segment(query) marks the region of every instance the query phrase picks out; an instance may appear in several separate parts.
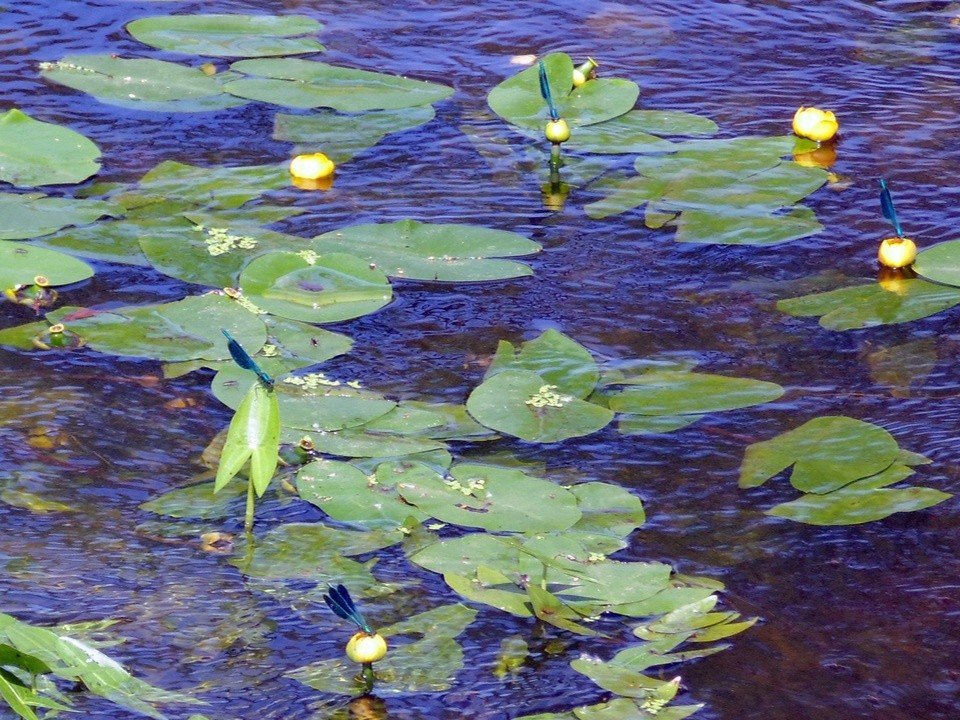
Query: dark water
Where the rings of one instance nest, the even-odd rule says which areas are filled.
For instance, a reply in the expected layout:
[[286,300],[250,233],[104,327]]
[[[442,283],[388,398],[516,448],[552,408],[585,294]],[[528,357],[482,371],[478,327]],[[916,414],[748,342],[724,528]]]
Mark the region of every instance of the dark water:
[[[63,123],[91,137],[105,152],[100,180],[134,181],[160,161],[244,165],[283,161],[291,146],[270,139],[275,107],[255,104],[225,112],[175,116],[120,110],[39,79],[36,64],[72,53],[101,52],[184,60],[145,48],[124,33],[124,23],[141,16],[179,12],[298,12],[322,20],[325,61],[452,84],[457,91],[429,125],[388,139],[341,168],[329,194],[278,192],[275,200],[309,208],[282,229],[309,237],[347,224],[401,219],[477,223],[518,232],[544,244],[531,279],[482,287],[397,285],[397,300],[381,313],[335,328],[356,338],[355,350],[334,365],[393,395],[462,401],[483,375],[483,360],[502,338],[517,342],[555,326],[605,358],[633,358],[665,352],[699,361],[703,370],[776,381],[789,391],[776,405],[711,417],[672,435],[625,439],[611,431],[545,449],[504,441],[501,445],[558,472],[571,467],[596,480],[624,483],[644,499],[650,520],[624,556],[669,562],[682,572],[718,577],[729,586],[723,602],[764,622],[734,639],[732,649],[681,668],[689,702],[704,702],[703,720],[960,718],[960,513],[956,502],[862,526],[823,529],[767,518],[761,510],[794,496],[784,483],[746,493],[735,486],[744,448],[819,415],[844,414],[881,424],[906,448],[932,458],[913,479],[946,492],[960,491],[958,331],[956,310],[906,325],[839,334],[775,312],[774,300],[792,294],[788,283],[822,273],[871,278],[877,241],[888,230],[876,207],[876,177],[885,176],[894,188],[903,224],[923,246],[955,237],[960,215],[959,4],[943,2],[509,2],[490,0],[471,2],[60,2],[9,2],[0,14],[0,109],[16,106],[39,120]],[[230,416],[208,393],[209,375],[162,381],[155,362],[118,361],[87,352],[53,356],[0,351],[0,479],[81,511],[39,515],[0,503],[0,609],[39,624],[114,617],[128,642],[112,652],[141,677],[162,687],[197,692],[213,718],[324,718],[323,699],[282,672],[339,653],[342,639],[317,612],[306,618],[248,589],[235,569],[186,540],[161,542],[135,529],[151,517],[137,505],[201,472],[197,456]],[[576,190],[560,214],[543,209],[537,179],[500,159],[482,157],[461,129],[465,124],[510,139],[510,131],[484,110],[487,90],[515,70],[510,56],[559,50],[599,58],[604,72],[640,82],[642,108],[687,110],[714,118],[726,135],[785,133],[797,105],[815,104],[836,110],[843,129],[834,171],[851,179],[847,189],[823,188],[807,201],[827,230],[816,236],[775,248],[677,246],[670,232],[647,231],[638,213],[592,222],[581,210],[595,196]],[[484,609],[463,640],[469,662],[450,693],[389,699],[390,718],[506,718],[602,700],[605,693],[572,675],[567,663],[581,651],[607,656],[619,648],[568,639],[567,652],[554,657],[532,626]],[[96,278],[69,293],[68,303],[93,306],[176,299],[192,291],[144,269],[100,265]],[[870,354],[909,342],[922,343],[930,369],[896,392],[871,370]],[[529,634],[535,665],[502,684],[489,671],[500,636]],[[310,510],[291,506],[266,510],[259,525],[313,517]],[[0,322],[6,328],[33,319],[25,308],[2,304]],[[84,718],[127,718],[127,714],[95,701],[82,707]],[[387,580],[410,568],[387,557],[377,574]],[[58,443],[54,452],[27,441],[41,430]],[[424,587],[442,599],[443,585],[423,574]],[[196,401],[185,409],[169,409],[173,397]],[[227,639],[236,617],[246,632]]]

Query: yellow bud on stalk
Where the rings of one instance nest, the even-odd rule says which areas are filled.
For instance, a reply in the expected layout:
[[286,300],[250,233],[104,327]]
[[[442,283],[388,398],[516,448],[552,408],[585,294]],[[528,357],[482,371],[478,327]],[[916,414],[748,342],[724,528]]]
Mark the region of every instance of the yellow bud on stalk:
[[878,253],[878,259],[881,264],[890,268],[902,268],[910,266],[916,258],[917,252],[916,245],[912,239],[895,237],[885,239],[881,242]]
[[565,142],[570,138],[570,130],[566,121],[562,118],[557,120],[548,122],[545,128],[545,135],[548,140],[553,143],[558,144]]
[[351,661],[364,664],[373,663],[383,658],[387,651],[387,644],[384,638],[378,633],[370,634],[361,630],[350,639],[346,647],[346,654]]

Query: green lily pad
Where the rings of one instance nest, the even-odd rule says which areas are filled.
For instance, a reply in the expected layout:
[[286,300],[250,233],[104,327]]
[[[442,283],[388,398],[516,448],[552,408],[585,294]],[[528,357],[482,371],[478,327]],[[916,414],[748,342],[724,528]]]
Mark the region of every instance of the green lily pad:
[[176,15],[145,17],[129,23],[126,28],[137,40],[153,47],[193,55],[220,57],[258,57],[288,55],[317,52],[325,49],[321,44],[309,38],[299,36],[316,34],[323,28],[322,24],[308,17],[300,15],[276,16],[268,15],[220,14]]
[[719,131],[716,123],[704,117],[688,113],[672,111],[634,110],[602,123],[581,127],[572,133],[566,146],[575,151],[602,154],[661,153],[679,150],[678,145],[659,136],[665,135],[688,136],[710,135]]
[[347,463],[328,460],[317,460],[303,467],[297,475],[297,488],[301,498],[319,507],[332,518],[339,521],[356,523],[369,528],[381,527],[400,528],[412,517],[417,523],[425,520],[430,516],[408,503],[397,494],[396,482],[425,475],[434,476],[434,471],[418,463],[402,464],[382,464],[374,477],[369,477],[355,466]]
[[223,88],[229,93],[246,99],[302,109],[324,107],[346,112],[362,112],[371,110],[396,109],[438,102],[452,95],[453,89],[443,85],[392,75],[348,68],[294,58],[269,58],[258,60],[243,60],[232,64],[231,70],[247,75],[261,76],[244,78],[227,83]]
[[32,284],[37,276],[44,276],[50,286],[66,285],[84,280],[94,275],[94,270],[87,264],[77,259],[59,252],[27,244],[10,242],[0,244],[0,289],[6,289],[22,284]]
[[[310,384],[310,375],[293,375],[279,378],[275,385],[283,427],[310,432],[332,432],[360,426],[391,411],[397,404],[374,392],[327,379],[321,374],[312,374],[318,383]],[[222,402],[232,408],[238,407],[249,385],[256,381],[253,375],[233,365],[227,365],[219,371],[212,384],[213,394]],[[259,362],[255,349],[263,343],[244,344]],[[438,447],[438,443],[427,443],[431,448]],[[320,441],[323,436],[317,436],[316,441]],[[264,362],[265,369],[271,367]]]
[[678,228],[677,241],[731,244],[775,244],[811,234],[821,229],[811,211],[793,205],[824,184],[828,174],[820,168],[805,167],[779,158],[792,152],[796,145],[795,138],[764,137],[689,141],[676,146],[677,152],[667,155],[641,154],[634,163],[639,175],[604,183],[607,196],[586,206],[587,215],[602,218],[647,204],[646,225],[655,229],[673,221]]
[[270,355],[265,357],[274,373],[278,375],[308,366],[321,363],[350,351],[354,341],[348,336],[304,323],[267,315],[262,317],[268,332],[267,344]]
[[113,203],[101,201],[49,197],[39,193],[20,194],[8,193],[0,193],[0,213],[4,218],[4,226],[0,231],[0,240],[10,240],[27,239],[51,234],[67,226],[91,223],[104,216],[120,217],[123,213],[122,208]]
[[143,254],[155,269],[167,275],[190,283],[218,287],[233,287],[237,285],[241,271],[251,258],[272,251],[285,250],[290,251],[303,247],[303,238],[288,235],[243,222],[218,222],[217,216],[205,216],[210,225],[194,223],[201,216],[195,215],[189,220],[182,215],[169,218],[166,225],[161,221],[150,222],[148,226],[154,231],[141,234],[139,241]]
[[36,120],[14,107],[0,115],[0,180],[18,187],[79,183],[99,171],[100,149],[86,137],[66,127]]
[[692,414],[674,415],[644,415],[628,413],[618,415],[617,422],[617,430],[624,435],[637,435],[660,434],[668,433],[688,426],[702,419],[703,415]]
[[646,521],[645,511],[641,500],[624,488],[614,485],[598,482],[588,482],[571,486],[569,490],[577,499],[581,517],[565,534],[576,539],[589,552],[608,554],[627,545],[626,538]]
[[218,82],[198,69],[153,59],[126,59],[109,54],[70,55],[54,63],[41,64],[41,75],[49,80],[92,95],[105,102],[116,100],[124,102],[159,102],[164,101],[203,98],[222,94],[223,90]]
[[752,444],[747,448],[741,468],[739,484],[743,488],[757,487],[792,465],[791,484],[800,491],[819,494],[830,493],[859,479],[874,475],[890,466],[899,456],[899,447],[895,439],[883,428],[866,422],[843,416],[827,416],[817,418],[772,439]]
[[495,258],[522,256],[539,252],[539,245],[515,233],[471,225],[427,223],[410,220],[403,220],[392,223],[358,225],[336,230],[314,238],[310,246],[317,253],[346,252],[358,255],[392,277],[425,281],[476,282],[514,278],[532,275],[531,267],[523,263]]
[[772,401],[780,397],[785,390],[775,383],[710,374],[678,371],[653,371],[623,380],[619,384],[629,384],[626,389],[609,396],[608,403],[611,410],[641,415],[702,415],[708,413],[736,409]]
[[186,201],[198,208],[235,209],[247,202],[258,198],[269,190],[283,188],[290,184],[289,170],[282,164],[240,167],[201,167],[165,160],[143,176],[139,183],[139,194],[146,197],[149,203],[151,198]]
[[[311,436],[317,451],[325,454],[353,458],[386,458],[410,456],[442,450],[445,446],[441,442],[426,438],[391,435],[387,433],[374,433],[366,430],[364,423],[336,432],[328,431],[322,434]],[[385,412],[371,419],[375,420],[392,411],[392,407]],[[369,413],[371,416],[376,407],[372,407]]]
[[232,483],[218,493],[214,491],[214,482],[205,482],[170,491],[141,505],[141,509],[161,515],[177,518],[222,519],[236,515],[236,510],[240,505],[240,500],[245,497],[247,490],[246,486],[240,483]]
[[949,499],[952,495],[927,487],[887,488],[856,488],[847,486],[825,495],[807,494],[795,500],[778,505],[768,510],[767,514],[815,525],[849,525],[869,522],[881,519],[898,512],[912,512],[930,507]]
[[781,300],[777,304],[778,309],[788,314],[801,317],[810,316],[820,316],[820,325],[828,329],[840,331],[907,322],[932,315],[960,304],[960,289],[936,284],[918,279],[899,279],[892,283],[873,283]]
[[507,369],[530,371],[539,375],[546,382],[557,387],[560,393],[573,395],[581,399],[588,397],[594,390],[599,380],[599,370],[596,362],[588,350],[572,339],[553,329],[548,329],[536,338],[523,343],[518,351],[509,341],[500,341],[487,373],[487,378]]
[[753,212],[719,214],[710,211],[685,209],[676,220],[677,233],[675,238],[677,242],[738,245],[773,245],[791,241],[818,233],[824,228],[817,220],[813,211],[805,207],[794,207],[782,213]]
[[361,114],[345,114],[322,110],[306,115],[294,115],[279,113],[275,116],[273,138],[277,140],[297,143],[305,147],[305,151],[321,151],[337,165],[346,162],[361,152],[376,145],[388,134],[400,132],[425,124],[435,117],[435,111],[429,104],[406,108],[369,112]]
[[929,248],[919,251],[912,267],[916,273],[934,282],[956,287],[960,285],[960,240],[952,240],[936,244]]
[[605,427],[614,417],[613,411],[570,395],[558,394],[553,386],[536,373],[526,370],[504,370],[487,379],[470,394],[467,403],[468,412],[479,422],[497,431],[532,442],[550,443],[593,433]]
[[471,464],[462,464],[451,467],[447,480],[436,474],[419,473],[416,477],[405,476],[398,492],[403,500],[438,520],[466,527],[477,527],[492,531],[536,532],[567,529],[574,525],[581,517],[576,496],[551,482],[532,477],[518,470]]
[[[312,580],[320,584],[344,581],[336,575],[335,561],[349,559],[341,556],[354,556],[368,553],[388,547],[402,541],[402,534],[398,531],[367,530],[361,531],[332,528],[320,523],[287,523],[268,531],[262,538],[258,538],[252,549],[252,556],[245,557],[239,554],[230,561],[247,576],[264,579],[291,579],[298,578]],[[360,563],[350,560],[346,565]]]
[[330,323],[351,319],[372,313],[388,304],[392,298],[392,289],[385,275],[365,261],[353,255],[331,252],[319,255],[307,250],[299,253],[277,251],[260,256],[247,265],[240,276],[240,289],[258,307],[282,317],[314,323]]
[[[577,88],[573,88],[573,63],[565,53],[553,53],[542,58],[554,100],[560,114],[576,132],[576,127],[597,124],[624,114],[633,108],[639,96],[639,87],[630,80],[604,78],[591,80]],[[492,110],[507,121],[522,128],[542,131],[549,118],[549,112],[540,92],[539,68],[536,64],[499,83],[488,95],[488,104]]]
[[[105,353],[123,356],[144,357],[167,361],[178,361],[195,359],[220,360],[230,356],[219,328],[227,328],[246,346],[257,347],[263,343],[265,329],[261,321],[226,297],[210,294],[186,298],[172,303],[118,309],[110,312],[96,312],[74,319],[64,319],[68,329],[81,335],[92,349]],[[48,319],[62,317],[50,313]]]

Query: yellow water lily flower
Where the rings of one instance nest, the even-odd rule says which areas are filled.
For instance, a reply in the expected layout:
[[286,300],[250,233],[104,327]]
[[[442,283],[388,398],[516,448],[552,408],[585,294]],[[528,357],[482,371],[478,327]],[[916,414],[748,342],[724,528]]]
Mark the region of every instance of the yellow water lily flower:
[[323,153],[314,153],[295,156],[290,164],[290,173],[295,178],[306,180],[316,180],[327,177],[333,174],[335,167],[334,163]]
[[906,238],[893,237],[885,239],[881,242],[878,253],[878,259],[881,264],[889,268],[904,268],[910,266],[916,258],[917,252],[917,247],[913,240]]
[[799,136],[819,142],[831,140],[836,134],[839,128],[839,124],[833,112],[811,107],[800,107],[795,113],[792,125],[794,133]]

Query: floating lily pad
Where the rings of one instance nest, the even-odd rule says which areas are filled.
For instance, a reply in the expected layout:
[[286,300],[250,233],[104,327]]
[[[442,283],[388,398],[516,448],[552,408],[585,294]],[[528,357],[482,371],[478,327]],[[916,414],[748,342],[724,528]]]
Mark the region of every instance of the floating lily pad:
[[201,217],[195,214],[190,220],[181,215],[169,218],[166,225],[157,221],[146,224],[153,231],[141,234],[139,241],[143,254],[155,269],[167,275],[190,283],[218,287],[233,287],[237,285],[242,268],[254,257],[269,251],[286,250],[290,251],[302,247],[304,239],[273,231],[245,222],[221,222],[214,216],[206,216],[205,220],[213,224],[195,224]]
[[624,488],[606,483],[596,482],[588,482],[575,485],[568,489],[576,496],[582,517],[564,534],[573,537],[589,552],[607,554],[627,546],[626,538],[635,530],[643,525],[646,519],[644,508],[641,500]]
[[695,414],[673,415],[644,415],[628,413],[621,413],[617,419],[617,430],[624,435],[637,435],[660,434],[668,433],[688,426],[700,420],[704,416]]
[[468,527],[477,527],[492,531],[536,532],[568,529],[581,518],[576,496],[551,482],[529,476],[522,471],[475,464],[460,464],[452,467],[447,480],[436,474],[419,473],[416,477],[406,476],[398,490],[403,500],[438,520]]
[[434,118],[435,112],[431,105],[423,105],[395,110],[374,111],[361,114],[342,114],[331,111],[319,111],[306,115],[294,115],[279,113],[275,116],[273,137],[277,140],[297,143],[313,151],[321,151],[337,164],[345,163],[361,152],[376,145],[388,134],[400,132],[425,124]]
[[878,473],[891,465],[898,457],[899,447],[895,439],[883,428],[866,422],[843,416],[826,416],[813,419],[801,426],[769,440],[752,444],[747,448],[741,468],[739,485],[746,488],[759,486],[792,465],[791,484],[801,492],[829,493],[855,481]]
[[910,512],[925,509],[949,499],[952,495],[927,487],[887,488],[861,488],[845,487],[826,495],[807,494],[795,500],[778,505],[768,510],[768,514],[814,525],[847,525],[865,523],[881,519],[898,512]]
[[467,403],[468,412],[479,422],[497,431],[532,442],[550,443],[593,433],[605,427],[615,416],[611,410],[570,395],[561,394],[541,376],[528,370],[504,370],[487,379],[470,394]]
[[54,63],[41,64],[41,76],[52,81],[92,95],[105,102],[117,100],[127,103],[140,101],[153,102],[203,98],[222,94],[223,90],[218,82],[198,69],[153,59],[126,59],[109,54],[70,55]]
[[571,394],[580,399],[588,397],[594,390],[599,379],[599,371],[596,361],[585,347],[555,329],[548,329],[536,338],[523,343],[518,351],[509,341],[500,341],[487,374],[488,378],[503,370],[509,369],[524,370],[536,373],[546,382],[557,387],[560,393]]
[[139,183],[139,194],[146,197],[148,203],[150,198],[187,201],[199,208],[234,209],[251,200],[258,198],[269,190],[286,187],[290,181],[288,169],[282,164],[240,167],[201,167],[165,160],[143,176]]
[[899,279],[891,283],[873,283],[781,300],[777,304],[778,310],[796,316],[820,316],[820,325],[828,329],[840,331],[907,322],[932,315],[960,304],[960,289],[936,284],[918,279]]
[[141,505],[141,509],[158,514],[177,518],[222,519],[234,515],[240,501],[246,495],[247,489],[242,483],[233,483],[216,494],[213,482],[205,482],[173,490]]
[[392,277],[425,281],[474,282],[506,279],[532,275],[529,265],[499,258],[529,255],[540,251],[539,245],[515,233],[471,225],[426,223],[408,219],[392,223],[357,225],[330,232],[313,239],[310,248],[319,253],[346,252],[358,255]]
[[675,153],[668,155],[640,155],[635,163],[639,175],[608,183],[602,188],[609,191],[607,197],[586,206],[587,215],[602,218],[647,204],[646,225],[655,229],[674,221],[678,229],[677,241],[731,244],[775,244],[812,234],[822,229],[810,210],[792,206],[823,185],[828,175],[823,169],[806,167],[779,158],[792,152],[796,142],[794,138],[763,137],[691,141],[678,145]]
[[[360,426],[387,413],[396,406],[396,402],[386,399],[380,394],[327,379],[318,374],[314,376],[323,384],[308,385],[291,382],[306,376],[288,376],[278,379],[275,386],[284,427],[305,431],[332,432]],[[212,384],[213,394],[222,402],[235,410],[242,399],[248,386],[256,381],[251,374],[231,365],[223,368],[219,371]],[[244,347],[259,348],[258,344],[252,343]],[[428,443],[429,448],[438,447],[437,443]]]
[[366,527],[401,527],[412,517],[417,523],[426,520],[429,515],[408,503],[397,494],[396,481],[423,475],[434,476],[434,471],[418,463],[402,464],[385,464],[379,467],[374,477],[369,477],[355,466],[347,463],[328,460],[317,460],[303,467],[297,475],[297,486],[300,496],[305,500],[323,509],[331,518],[345,522],[357,523]]
[[325,49],[321,44],[309,38],[299,36],[316,34],[323,28],[322,24],[308,17],[300,15],[281,16],[230,14],[205,14],[201,15],[172,15],[141,18],[128,24],[126,29],[139,41],[157,48],[193,55],[221,57],[263,57],[318,52]]
[[[341,556],[354,556],[372,552],[393,545],[402,539],[401,533],[376,530],[359,531],[333,528],[319,523],[288,523],[268,531],[262,538],[258,538],[252,549],[252,557],[237,556],[232,561],[245,575],[263,579],[289,579],[300,578],[314,581],[322,585],[331,582],[345,581],[336,575],[335,561],[348,559]],[[349,560],[345,567],[351,564],[359,565],[355,561]]]
[[775,383],[703,373],[667,371],[652,371],[620,382],[630,387],[608,397],[608,404],[611,410],[641,415],[697,415],[746,407],[775,400],[783,394],[784,389]]
[[934,282],[956,287],[960,285],[960,240],[953,240],[937,244],[919,252],[912,267],[920,275]]
[[[68,329],[81,335],[90,347],[100,352],[123,356],[144,357],[168,361],[196,359],[218,360],[230,357],[219,328],[228,328],[244,345],[255,347],[262,345],[266,330],[261,321],[223,296],[202,295],[170,303],[118,309],[114,311],[88,313],[74,319],[62,319]],[[48,318],[60,319],[64,315],[50,314]]]
[[[542,58],[547,74],[553,97],[560,114],[572,128],[600,123],[622,115],[633,108],[639,96],[639,87],[631,80],[605,78],[590,80],[578,88],[573,88],[573,65],[569,56],[563,53],[553,53]],[[501,82],[488,94],[488,104],[494,112],[509,122],[522,128],[542,131],[549,118],[549,112],[540,91],[539,68],[536,64]]]
[[258,307],[282,317],[314,323],[340,322],[372,313],[388,304],[392,298],[392,289],[385,275],[365,261],[353,255],[331,252],[320,255],[309,252],[273,252],[260,256],[247,265],[240,276],[240,289]]
[[453,89],[443,85],[386,74],[348,68],[294,58],[269,58],[258,60],[243,60],[232,64],[231,69],[236,72],[261,77],[239,79],[226,84],[223,89],[242,98],[295,108],[309,108],[326,107],[345,112],[362,112],[372,110],[393,109],[432,104],[452,95]]
[[718,132],[718,126],[710,119],[689,113],[669,111],[634,110],[602,123],[581,127],[572,134],[566,146],[575,151],[602,154],[653,153],[671,152],[680,148],[676,144],[659,136],[665,135],[686,136],[709,135]]
[[122,208],[113,203],[101,201],[48,197],[39,193],[20,194],[0,193],[0,213],[4,218],[4,226],[0,231],[0,240],[28,239],[50,234],[70,225],[80,225],[91,223],[104,216],[120,217],[123,213]]
[[36,120],[14,107],[0,115],[0,180],[18,187],[79,183],[99,171],[100,149],[86,137],[66,127]]
[[[426,438],[402,436],[367,431],[362,423],[356,426],[336,432],[327,432],[312,437],[316,450],[325,454],[353,458],[381,458],[411,456],[440,450],[445,447],[442,442]],[[373,418],[373,420],[390,412],[392,408]]]
[[37,276],[44,276],[50,286],[66,285],[84,280],[94,275],[94,270],[87,264],[73,257],[51,250],[21,243],[0,243],[0,289],[11,288],[19,284],[31,284]]

